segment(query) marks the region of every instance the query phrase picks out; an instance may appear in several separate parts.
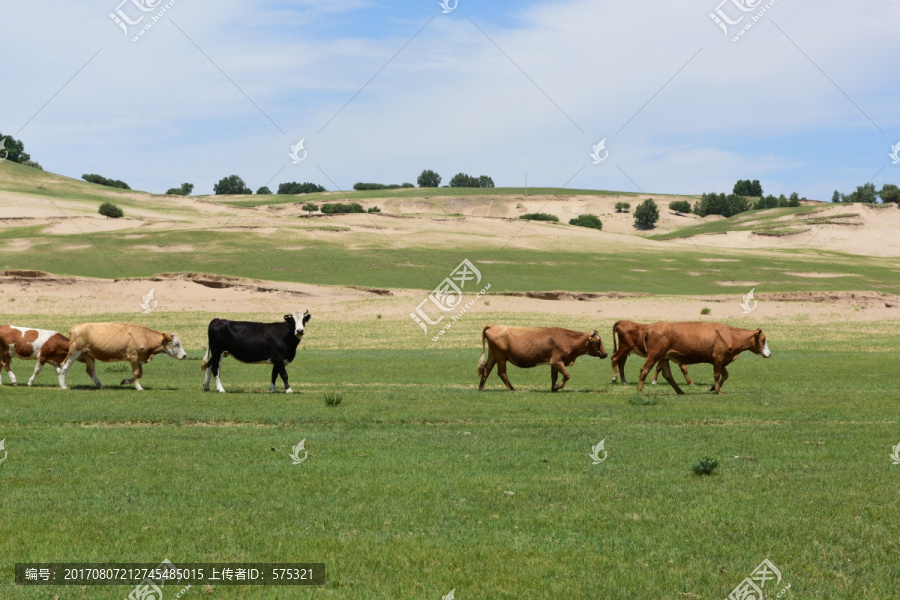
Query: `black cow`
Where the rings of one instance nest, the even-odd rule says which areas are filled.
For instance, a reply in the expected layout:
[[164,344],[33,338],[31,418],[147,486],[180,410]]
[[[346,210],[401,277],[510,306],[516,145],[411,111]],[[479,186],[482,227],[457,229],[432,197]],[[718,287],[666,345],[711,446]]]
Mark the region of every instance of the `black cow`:
[[312,317],[306,310],[300,318],[299,311],[284,316],[284,322],[266,323],[214,319],[210,322],[208,330],[208,351],[201,364],[201,370],[206,370],[205,391],[209,391],[211,376],[215,376],[217,391],[225,392],[220,380],[220,364],[223,357],[229,355],[244,363],[255,364],[273,364],[270,392],[276,392],[275,380],[280,373],[286,393],[293,393],[290,387],[285,366],[295,358],[297,347],[305,332],[305,325]]

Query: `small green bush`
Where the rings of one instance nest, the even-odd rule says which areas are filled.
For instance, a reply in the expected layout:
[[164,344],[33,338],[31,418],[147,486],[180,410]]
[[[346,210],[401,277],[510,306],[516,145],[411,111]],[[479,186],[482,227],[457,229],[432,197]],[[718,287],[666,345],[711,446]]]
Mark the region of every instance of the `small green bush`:
[[630,203],[626,202],[617,202],[615,205],[616,212],[622,213],[623,212],[628,212],[631,206]]
[[711,475],[713,471],[718,465],[718,461],[707,456],[705,456],[699,461],[693,465],[692,470],[697,475]]
[[109,187],[111,187],[129,190],[131,189],[126,183],[120,180],[112,180],[96,174],[83,174],[82,179],[88,182]]
[[659,218],[659,211],[657,205],[652,199],[648,198],[635,209],[634,216],[636,226],[642,229],[649,229],[654,227]]
[[711,314],[711,309],[709,308],[703,308],[700,313],[702,315],[706,315]]
[[572,225],[597,229],[598,230],[602,230],[602,222],[596,215],[590,214],[583,215],[580,215],[576,218],[570,219],[569,224]]
[[325,214],[336,214],[359,213],[366,213],[365,209],[360,204],[356,203],[342,204],[344,203],[326,203],[321,206],[321,211]]
[[324,398],[326,405],[330,407],[335,407],[341,404],[342,400],[342,395],[334,393],[325,393]]
[[309,213],[311,213],[319,210],[319,206],[316,204],[312,202],[307,202],[303,204],[301,208]]
[[670,202],[669,209],[677,213],[692,213],[692,207],[689,201],[683,200],[677,200]]
[[540,221],[559,222],[559,218],[551,214],[545,213],[528,213],[520,216],[519,219],[528,220]]
[[124,213],[122,209],[115,205],[107,202],[100,205],[98,212],[103,215],[109,218],[120,218],[124,216]]
[[367,210],[367,213],[380,213],[381,211],[381,209],[377,206],[373,206]]
[[270,195],[273,193],[272,192],[270,188],[266,186],[262,186],[257,190],[256,194],[259,195]]

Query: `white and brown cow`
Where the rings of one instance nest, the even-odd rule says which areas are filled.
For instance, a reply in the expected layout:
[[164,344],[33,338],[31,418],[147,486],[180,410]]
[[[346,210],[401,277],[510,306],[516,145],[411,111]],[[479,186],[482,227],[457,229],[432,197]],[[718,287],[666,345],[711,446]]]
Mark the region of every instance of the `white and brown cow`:
[[89,374],[98,388],[103,387],[96,374],[95,361],[107,362],[126,361],[132,365],[133,378],[122,380],[120,385],[134,383],[137,390],[143,390],[139,381],[142,375],[142,365],[148,363],[157,353],[165,353],[174,358],[181,360],[187,357],[179,337],[175,334],[159,332],[142,326],[117,323],[85,323],[73,327],[70,332],[69,351],[59,376],[60,388],[66,389],[66,374],[76,360],[84,359]]
[[50,363],[59,375],[63,363],[68,353],[69,341],[65,336],[55,331],[8,325],[1,325],[0,330],[0,385],[2,385],[2,371],[5,369],[9,376],[11,384],[16,385],[16,378],[11,369],[11,360],[13,356],[25,360],[33,360],[37,361],[35,369],[27,384],[30,387],[46,363]]

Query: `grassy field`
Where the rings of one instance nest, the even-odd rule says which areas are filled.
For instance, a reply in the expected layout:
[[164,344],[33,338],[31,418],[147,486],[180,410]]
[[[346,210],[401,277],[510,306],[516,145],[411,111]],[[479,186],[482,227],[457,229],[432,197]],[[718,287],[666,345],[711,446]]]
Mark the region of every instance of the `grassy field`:
[[[46,561],[225,562],[326,562],[329,582],[323,588],[221,587],[202,590],[217,598],[439,598],[456,588],[456,598],[723,598],[766,557],[781,570],[795,597],[892,599],[900,581],[896,511],[900,466],[891,466],[888,447],[900,442],[896,404],[900,381],[888,373],[900,346],[897,324],[822,327],[788,323],[767,330],[774,355],[769,361],[747,354],[733,366],[724,396],[708,394],[712,369],[699,365],[691,370],[698,385],[681,398],[661,384],[638,396],[634,385],[609,385],[609,360],[580,358],[563,393],[550,394],[548,368],[509,371],[518,392],[507,394],[494,373],[486,393],[475,392],[476,324],[466,324],[464,347],[395,350],[386,331],[381,349],[336,351],[327,341],[338,325],[319,323],[290,370],[295,396],[266,394],[269,368],[226,361],[222,372],[228,395],[201,392],[200,363],[159,357],[146,367],[143,394],[114,385],[126,373],[125,365],[102,365],[99,374],[110,389],[94,390],[82,369],[71,372],[69,393],[55,389],[52,371],[41,374],[36,388],[0,389],[0,435],[9,453],[0,474],[0,598],[123,598],[129,587],[17,587],[11,584],[13,562]],[[710,478],[692,475],[691,466],[706,454],[721,463]],[[311,455],[294,466],[287,453],[303,438]],[[609,459],[595,466],[587,454],[603,438]],[[206,315],[168,315],[177,329],[203,319]],[[626,368],[633,382],[641,360],[633,357]],[[325,393],[340,394],[341,405],[326,406]],[[31,369],[17,362],[20,377]]]
[[[339,241],[304,240],[302,249],[283,249],[292,239],[243,233],[189,230],[169,232],[148,232],[137,239],[114,232],[91,234],[91,249],[79,251],[77,260],[60,260],[60,246],[73,243],[71,236],[44,235],[38,225],[0,231],[0,239],[33,239],[36,244],[26,252],[11,252],[0,255],[0,269],[36,269],[54,273],[108,278],[145,277],[164,272],[196,271],[277,281],[415,289],[431,289],[465,257],[482,266],[483,274],[494,291],[568,290],[582,292],[640,292],[660,294],[719,294],[731,291],[730,282],[747,281],[766,283],[765,291],[866,290],[900,293],[896,260],[845,255],[815,250],[790,250],[748,254],[690,246],[664,253],[637,249],[628,251],[552,252],[508,247],[501,249],[487,247],[475,237],[470,248],[396,248],[380,233],[354,237],[354,243],[369,249],[348,248]],[[818,272],[824,270],[837,275],[831,279],[795,277],[790,272]],[[191,245],[192,251],[146,252],[148,244],[160,247]]]

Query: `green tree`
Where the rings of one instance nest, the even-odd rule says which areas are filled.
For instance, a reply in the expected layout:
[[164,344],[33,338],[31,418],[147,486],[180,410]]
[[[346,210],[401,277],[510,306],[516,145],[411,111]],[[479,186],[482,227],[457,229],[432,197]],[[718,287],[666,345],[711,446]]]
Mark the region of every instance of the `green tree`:
[[227,195],[248,194],[252,194],[252,190],[245,184],[244,180],[237,175],[233,175],[223,178],[216,184],[213,185],[214,195]]
[[877,195],[874,183],[868,183],[857,187],[855,191],[850,194],[850,202],[855,202],[873,204],[877,202]]
[[842,201],[842,194],[837,190],[835,190],[832,197],[832,203],[841,203]]
[[300,183],[296,182],[286,182],[279,185],[277,194],[288,194],[292,195],[322,192],[326,191],[326,188],[317,184],[309,182]]
[[122,189],[130,190],[131,188],[124,182],[120,180],[112,180],[96,174],[85,174],[81,177],[86,181],[100,185]]
[[773,195],[769,195],[767,196],[761,197],[753,207],[753,208],[758,210],[763,209],[769,209],[778,207],[778,199]]
[[377,206],[373,206],[373,207],[368,208],[366,212],[369,213],[381,213],[381,209]]
[[426,187],[435,188],[440,186],[441,177],[436,171],[425,169],[422,172],[417,179],[417,183],[419,187]]
[[486,175],[482,175],[478,177],[479,187],[484,188],[494,188],[495,186],[492,178]]
[[520,216],[519,215],[519,219],[526,220],[543,221],[554,222],[558,222],[559,220],[557,216],[547,213],[527,213]]
[[346,204],[342,203],[326,203],[321,206],[321,211],[325,214],[336,214],[359,213],[366,213],[365,209],[358,203],[350,203]]
[[602,221],[595,214],[583,214],[585,215],[580,215],[576,218],[570,219],[569,224],[572,225],[597,229],[598,230],[602,230]]
[[897,185],[891,184],[884,184],[882,188],[878,193],[881,198],[882,202],[889,203],[896,203],[900,206],[900,189]]
[[259,195],[271,195],[272,193],[271,189],[266,186],[262,186],[257,190],[256,194]]
[[319,210],[319,209],[318,205],[312,202],[307,202],[302,205],[302,210],[304,210],[311,214],[311,213]]
[[6,136],[0,132],[0,158],[23,164],[27,161],[30,161],[30,155],[24,152],[24,143],[11,136]]
[[798,192],[794,192],[789,196],[788,207],[800,207],[800,198]]
[[694,207],[694,213],[704,217],[711,214],[720,215],[728,217],[750,209],[749,201],[745,197],[734,194],[729,195],[721,194],[712,193],[708,194],[703,194]]
[[190,183],[183,183],[180,187],[167,190],[166,195],[172,195],[189,196],[192,192],[194,188],[194,185]]
[[102,215],[108,218],[120,218],[124,216],[124,212],[117,206],[111,203],[106,202],[100,205],[98,212]]
[[637,207],[634,212],[634,217],[637,228],[648,229],[654,227],[659,218],[659,210],[657,205],[652,198],[648,198]]
[[615,204],[615,208],[616,212],[620,213],[624,212],[628,212],[631,206],[630,203],[626,202],[618,202]]
[[669,206],[670,210],[674,211],[677,213],[692,213],[692,207],[689,201],[683,200],[677,200],[670,202]]

